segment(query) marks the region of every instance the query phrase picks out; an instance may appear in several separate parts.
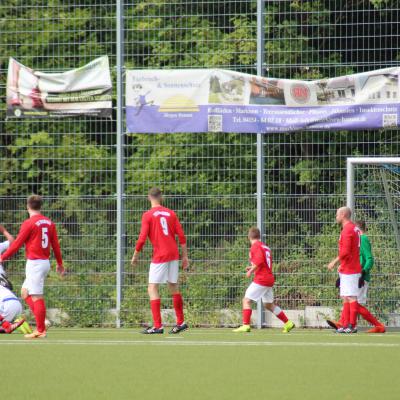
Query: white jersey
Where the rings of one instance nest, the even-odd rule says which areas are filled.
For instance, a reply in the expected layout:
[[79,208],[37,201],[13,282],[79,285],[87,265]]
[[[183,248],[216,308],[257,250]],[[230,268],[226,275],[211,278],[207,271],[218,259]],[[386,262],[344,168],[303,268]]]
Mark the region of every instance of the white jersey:
[[7,288],[6,288],[1,285],[0,286],[0,303],[2,302],[6,299],[13,298],[17,299],[17,298],[14,293]]
[[[9,241],[5,241],[0,243],[0,254],[4,253],[8,248],[10,244]],[[0,264],[0,274],[5,274],[5,272],[1,263]]]

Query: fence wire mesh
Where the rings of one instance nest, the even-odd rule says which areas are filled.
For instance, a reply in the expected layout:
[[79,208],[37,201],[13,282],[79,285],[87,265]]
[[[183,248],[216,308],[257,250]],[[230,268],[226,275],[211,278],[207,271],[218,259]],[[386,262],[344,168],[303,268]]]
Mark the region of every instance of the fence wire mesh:
[[[116,73],[116,2],[110,0],[16,1],[0,6],[0,75],[1,103],[0,136],[2,221],[14,235],[24,215],[25,197],[34,191],[45,196],[47,213],[58,223],[64,257],[71,274],[62,282],[50,275],[47,296],[50,308],[62,310],[56,317],[61,324],[93,326],[114,325],[116,299],[116,117],[109,120],[82,118],[55,120],[5,120],[5,80],[9,55],[39,71],[64,71],[86,63],[103,54],[109,55],[114,81]],[[126,327],[150,321],[146,288],[150,250],[148,245],[137,269],[133,270],[129,263],[140,226],[141,213],[147,208],[146,193],[151,186],[159,184],[166,194],[166,205],[176,210],[186,230],[192,268],[181,280],[189,323],[216,326],[239,323],[240,301],[247,283],[242,273],[247,261],[246,231],[256,220],[256,136],[208,133],[202,134],[124,135],[125,208],[123,218],[126,232],[121,321]],[[273,250],[277,280],[276,296],[282,307],[290,310],[299,324],[318,325],[327,311],[321,307],[337,308],[339,303],[333,275],[326,272],[326,265],[335,254],[339,230],[334,223],[335,209],[345,203],[345,160],[350,155],[387,156],[400,154],[399,131],[394,129],[382,131],[342,132],[305,132],[264,136],[266,240]],[[397,1],[359,0],[294,1],[265,1],[265,74],[274,77],[312,79],[358,72],[398,65],[400,7]],[[124,68],[198,68],[219,67],[255,74],[257,49],[257,0],[200,1],[178,0],[142,0],[124,2]],[[378,277],[371,290],[372,308],[387,322],[398,325],[398,289],[382,285]],[[390,264],[383,260],[387,251],[376,244],[377,274],[388,282],[397,274],[394,251]],[[23,263],[21,254],[7,265],[17,287],[23,279]],[[384,303],[378,303],[381,287],[388,288]],[[165,309],[171,308],[168,293],[163,293]],[[385,206],[379,202],[380,191],[374,207]],[[172,317],[165,311],[166,320],[172,322]]]

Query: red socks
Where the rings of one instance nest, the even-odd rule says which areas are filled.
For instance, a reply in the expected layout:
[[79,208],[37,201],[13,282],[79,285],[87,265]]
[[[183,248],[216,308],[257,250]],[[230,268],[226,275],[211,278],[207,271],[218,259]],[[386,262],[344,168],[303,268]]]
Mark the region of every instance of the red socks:
[[340,319],[343,325],[343,327],[347,327],[350,322],[350,303],[346,302],[344,304],[343,302],[343,307],[341,317],[341,319]]
[[33,300],[31,296],[28,296],[25,300],[26,303],[29,307],[32,313],[34,314],[34,304]]
[[34,308],[34,315],[35,315],[37,331],[39,332],[43,332],[47,329],[45,328],[46,308],[44,300],[45,299],[40,299],[33,302]]
[[279,308],[281,307],[275,306],[274,310],[273,311],[274,315],[276,315],[278,319],[279,319],[284,323],[288,322],[288,319],[284,312]]
[[375,326],[379,326],[384,325],[378,321],[369,311],[368,309],[363,306],[359,304],[358,307],[358,313],[367,321],[371,324]]
[[183,299],[180,293],[175,293],[177,294],[173,294],[172,299],[173,297],[173,304],[175,311],[176,317],[176,321],[177,325],[182,325],[184,322],[183,303]]
[[250,325],[252,312],[252,309],[243,309],[242,312],[243,325]]
[[349,319],[350,324],[354,327],[357,325],[358,307],[359,306],[357,301],[354,301],[349,303],[350,311],[350,321]]
[[161,300],[159,299],[155,299],[157,300],[150,300],[150,305],[153,318],[154,326],[154,328],[158,329],[162,327],[161,314]]
[[43,332],[46,330],[45,325],[46,312],[46,308],[44,299],[40,299],[35,301],[34,302],[31,296],[28,296],[25,300],[26,303],[35,317],[36,323],[36,327],[38,332]]

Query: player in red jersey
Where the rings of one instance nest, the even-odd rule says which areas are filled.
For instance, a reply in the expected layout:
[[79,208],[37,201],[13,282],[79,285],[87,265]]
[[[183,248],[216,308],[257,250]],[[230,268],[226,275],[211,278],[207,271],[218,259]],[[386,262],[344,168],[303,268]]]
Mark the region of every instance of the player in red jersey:
[[336,331],[339,333],[357,333],[356,327],[358,312],[358,304],[357,299],[360,289],[360,281],[362,269],[360,262],[360,255],[361,233],[360,229],[351,221],[351,210],[347,207],[342,207],[337,210],[336,217],[336,222],[342,226],[339,242],[339,253],[337,257],[328,264],[328,269],[332,270],[340,263],[338,270],[340,279],[340,295],[343,300],[342,318],[343,326]]
[[272,259],[271,250],[261,240],[261,234],[259,228],[253,227],[249,231],[248,238],[251,244],[249,258],[252,265],[246,268],[246,274],[249,279],[254,272],[254,277],[253,281],[247,289],[243,301],[243,325],[233,331],[236,332],[250,332],[250,325],[252,310],[252,301],[256,302],[261,299],[264,305],[265,309],[271,312],[284,323],[283,333],[288,333],[295,327],[294,323],[288,319],[284,312],[274,303],[273,286],[275,281],[272,271]]
[[182,266],[184,270],[188,268],[188,259],[186,241],[185,235],[179,220],[174,211],[162,206],[162,194],[160,188],[152,188],[149,192],[148,198],[151,204],[151,209],[143,214],[140,234],[136,244],[135,251],[131,263],[133,266],[137,264],[139,255],[148,237],[153,247],[153,256],[150,266],[148,292],[150,299],[150,303],[154,325],[144,330],[143,333],[148,334],[161,334],[164,332],[161,318],[161,302],[159,292],[159,284],[167,283],[173,299],[173,304],[176,315],[176,324],[169,333],[176,334],[187,329],[188,327],[184,320],[183,305],[183,300],[178,286],[179,254],[176,238],[178,236],[182,251]]
[[36,330],[31,334],[24,335],[25,337],[33,339],[46,337],[46,329],[45,325],[46,309],[43,294],[44,282],[50,268],[50,247],[51,245],[57,261],[57,272],[62,276],[65,272],[55,224],[48,218],[42,215],[40,211],[42,206],[42,197],[35,195],[31,195],[27,201],[27,208],[30,218],[24,221],[17,237],[7,250],[0,257],[0,262],[7,260],[21,248],[25,244],[27,262],[26,267],[26,278],[22,286],[21,292],[21,296],[28,305],[35,317],[36,323]]

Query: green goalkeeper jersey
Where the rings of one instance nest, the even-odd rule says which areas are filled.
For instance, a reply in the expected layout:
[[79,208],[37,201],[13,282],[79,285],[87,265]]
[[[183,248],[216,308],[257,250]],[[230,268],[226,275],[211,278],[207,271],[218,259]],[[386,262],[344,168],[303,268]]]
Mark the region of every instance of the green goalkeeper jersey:
[[362,268],[364,279],[369,282],[370,280],[370,271],[372,268],[374,264],[374,259],[372,253],[371,245],[368,237],[366,234],[362,234],[361,236],[360,255],[360,261]]

